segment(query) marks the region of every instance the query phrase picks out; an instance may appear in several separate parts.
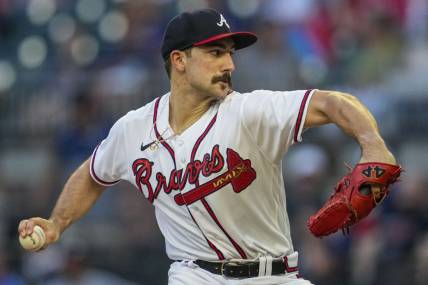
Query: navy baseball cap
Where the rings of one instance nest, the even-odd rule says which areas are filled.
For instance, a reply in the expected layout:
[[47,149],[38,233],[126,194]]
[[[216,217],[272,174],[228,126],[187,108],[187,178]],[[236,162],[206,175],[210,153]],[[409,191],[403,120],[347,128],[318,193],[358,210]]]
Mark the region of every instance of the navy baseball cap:
[[183,50],[195,46],[199,46],[213,42],[225,38],[231,38],[235,44],[235,50],[241,49],[251,45],[257,41],[257,37],[254,33],[248,32],[231,32],[230,27],[223,15],[214,9],[202,9],[189,12],[184,12],[176,16],[168,24],[163,39],[161,51],[164,60],[168,59],[170,53],[174,50]]

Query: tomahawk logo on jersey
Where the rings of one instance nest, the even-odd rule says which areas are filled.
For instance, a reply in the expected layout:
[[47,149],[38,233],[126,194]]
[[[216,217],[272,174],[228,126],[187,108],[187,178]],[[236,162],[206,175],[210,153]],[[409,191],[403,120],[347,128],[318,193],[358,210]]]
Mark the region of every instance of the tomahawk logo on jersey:
[[[146,187],[149,201],[152,202],[156,199],[161,189],[168,195],[172,191],[176,191],[184,189],[187,183],[196,185],[200,175],[207,177],[222,170],[225,164],[225,160],[219,150],[219,145],[215,145],[211,153],[204,154],[202,161],[198,160],[192,161],[188,163],[185,169],[173,169],[169,175],[169,179],[159,172],[155,174],[157,186],[153,187],[150,181],[152,173],[152,165],[155,163],[143,158],[135,160],[132,166],[138,188],[142,191],[142,187]],[[239,193],[243,190],[256,178],[256,174],[249,160],[243,160],[236,151],[227,148],[227,171],[209,181],[190,190],[184,194],[180,193],[174,195],[175,202],[179,205],[189,205],[219,190],[230,183],[235,193]]]

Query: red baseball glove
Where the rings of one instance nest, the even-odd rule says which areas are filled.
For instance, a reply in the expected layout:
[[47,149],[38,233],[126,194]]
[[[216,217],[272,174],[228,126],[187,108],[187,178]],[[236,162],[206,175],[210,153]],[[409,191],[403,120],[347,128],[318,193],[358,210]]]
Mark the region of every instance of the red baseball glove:
[[335,191],[326,203],[316,214],[311,216],[308,221],[308,227],[312,234],[318,237],[326,236],[340,229],[349,231],[349,227],[355,224],[368,215],[388,194],[390,185],[396,182],[402,170],[400,166],[382,163],[373,162],[357,164],[353,170],[341,179],[335,187]]

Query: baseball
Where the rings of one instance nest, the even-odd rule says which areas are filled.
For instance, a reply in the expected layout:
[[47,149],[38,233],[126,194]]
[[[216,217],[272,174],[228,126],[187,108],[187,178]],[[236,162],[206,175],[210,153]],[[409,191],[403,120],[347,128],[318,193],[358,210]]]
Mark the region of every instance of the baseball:
[[20,235],[19,237],[19,241],[21,245],[24,249],[32,251],[36,251],[43,247],[45,243],[46,239],[44,231],[40,226],[36,225],[33,230],[33,232],[31,235],[27,235],[24,239]]

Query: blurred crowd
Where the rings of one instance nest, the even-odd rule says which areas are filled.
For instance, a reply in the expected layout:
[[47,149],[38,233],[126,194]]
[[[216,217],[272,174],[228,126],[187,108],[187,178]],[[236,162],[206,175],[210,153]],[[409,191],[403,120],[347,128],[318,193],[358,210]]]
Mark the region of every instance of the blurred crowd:
[[222,11],[232,28],[254,31],[259,35],[259,42],[253,47],[235,54],[234,88],[239,91],[259,89],[284,90],[318,88],[344,91],[359,97],[375,115],[384,138],[406,171],[402,176],[402,182],[394,186],[388,199],[346,236],[339,233],[320,240],[309,235],[305,221],[329,196],[336,181],[347,171],[343,163],[356,164],[360,155],[358,145],[332,126],[306,131],[303,143],[292,148],[284,161],[287,203],[295,248],[300,252],[301,275],[318,285],[426,285],[428,278],[428,198],[426,194],[428,160],[428,0],[158,0],[0,0],[0,285],[28,285],[167,284],[167,272],[170,262],[164,253],[164,242],[154,219],[152,207],[131,185],[124,183],[107,190],[91,212],[66,232],[59,243],[40,253],[25,253],[17,243],[17,224],[20,219],[32,216],[48,216],[68,176],[106,135],[113,122],[131,109],[135,109],[168,91],[169,85],[159,50],[164,28],[171,17],[184,10],[212,7]]

